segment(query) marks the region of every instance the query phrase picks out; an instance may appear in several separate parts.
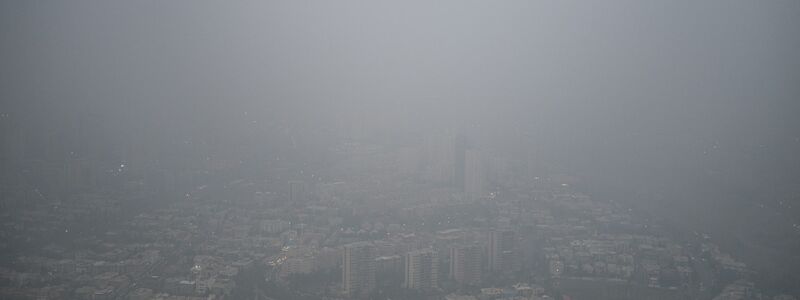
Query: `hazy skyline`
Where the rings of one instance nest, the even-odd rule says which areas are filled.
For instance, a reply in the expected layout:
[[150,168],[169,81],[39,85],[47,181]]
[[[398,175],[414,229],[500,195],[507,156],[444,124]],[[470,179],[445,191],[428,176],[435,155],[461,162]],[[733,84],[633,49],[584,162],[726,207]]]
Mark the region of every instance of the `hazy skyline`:
[[[41,152],[47,142],[57,144],[61,156],[95,145],[113,145],[118,153],[88,158],[125,160],[145,152],[153,155],[191,157],[217,153],[247,161],[288,155],[302,163],[321,158],[331,145],[344,139],[370,140],[393,145],[420,143],[431,136],[462,134],[483,151],[532,160],[534,165],[583,176],[598,185],[657,195],[667,200],[643,200],[676,210],[663,216],[681,223],[680,217],[724,227],[748,226],[773,217],[741,217],[739,206],[765,203],[784,225],[800,223],[800,1],[609,1],[243,1],[229,4],[209,1],[140,1],[118,2],[80,1],[3,1],[0,5],[0,97],[1,141],[16,141],[18,134],[30,153]],[[697,213],[720,210],[719,214]]]

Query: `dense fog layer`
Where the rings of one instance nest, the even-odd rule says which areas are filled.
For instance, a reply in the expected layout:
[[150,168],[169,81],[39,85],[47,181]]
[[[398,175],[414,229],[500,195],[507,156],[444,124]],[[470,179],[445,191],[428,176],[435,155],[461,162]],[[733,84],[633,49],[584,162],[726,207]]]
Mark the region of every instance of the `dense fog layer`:
[[3,178],[9,183],[28,167],[24,161],[81,158],[105,164],[156,164],[169,168],[190,168],[204,159],[218,158],[243,164],[243,177],[266,173],[276,160],[289,161],[292,167],[308,171],[333,160],[329,150],[347,140],[403,149],[447,136],[463,136],[471,148],[529,166],[538,174],[560,173],[581,178],[580,187],[597,198],[615,198],[691,230],[715,232],[736,249],[748,249],[767,233],[790,244],[765,245],[777,249],[750,256],[776,257],[763,268],[800,265],[798,238],[800,208],[800,1],[722,1],[245,1],[228,3],[208,1],[5,1],[0,4],[0,116]]

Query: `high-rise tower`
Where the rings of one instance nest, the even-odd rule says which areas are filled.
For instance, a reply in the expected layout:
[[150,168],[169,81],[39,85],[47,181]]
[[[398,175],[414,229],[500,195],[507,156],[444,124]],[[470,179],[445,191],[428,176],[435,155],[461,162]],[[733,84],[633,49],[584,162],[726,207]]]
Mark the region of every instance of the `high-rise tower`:
[[463,174],[464,182],[463,189],[466,200],[476,200],[483,196],[484,196],[485,190],[484,184],[485,179],[482,161],[478,151],[471,149],[465,151],[464,160],[464,170]]
[[294,181],[289,181],[289,199],[290,203],[295,204],[303,204],[305,201],[307,196],[306,193],[306,189],[305,182],[297,180],[292,180]]
[[349,297],[354,298],[365,297],[371,293],[375,288],[376,284],[375,264],[376,250],[373,244],[368,242],[358,242],[350,244],[344,246],[342,274],[342,285],[343,293]]
[[489,270],[492,272],[498,272],[511,269],[513,262],[513,251],[515,238],[513,231],[506,229],[490,230],[489,237]]
[[431,249],[425,249],[412,251],[406,254],[405,265],[405,274],[404,287],[409,289],[428,290],[438,287],[438,253]]
[[450,248],[450,277],[461,285],[478,285],[481,280],[482,248],[477,245],[457,245]]

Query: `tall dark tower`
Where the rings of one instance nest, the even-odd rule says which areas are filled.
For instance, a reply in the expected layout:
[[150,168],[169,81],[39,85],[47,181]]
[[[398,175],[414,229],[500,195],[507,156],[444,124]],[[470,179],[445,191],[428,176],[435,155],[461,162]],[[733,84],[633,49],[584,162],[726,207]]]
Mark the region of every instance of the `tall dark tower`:
[[306,199],[306,187],[304,181],[296,180],[292,180],[294,181],[289,181],[289,199],[290,203],[295,204],[304,204]]
[[454,143],[454,166],[453,183],[456,188],[463,191],[465,184],[466,158],[466,154],[467,146],[466,138],[462,135],[456,135]]

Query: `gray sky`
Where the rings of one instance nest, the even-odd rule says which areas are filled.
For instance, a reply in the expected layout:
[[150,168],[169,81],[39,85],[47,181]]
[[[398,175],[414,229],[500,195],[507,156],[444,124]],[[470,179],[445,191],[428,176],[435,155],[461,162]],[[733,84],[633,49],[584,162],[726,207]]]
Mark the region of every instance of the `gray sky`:
[[752,163],[799,166],[793,151],[800,149],[800,128],[795,116],[800,110],[800,1],[715,1],[245,1],[230,3],[203,1],[4,1],[0,6],[1,108],[30,120],[56,120],[68,114],[98,113],[115,122],[113,130],[121,135],[148,129],[154,131],[193,128],[210,132],[239,131],[253,117],[267,129],[285,123],[295,126],[321,126],[349,120],[361,120],[371,128],[416,132],[436,128],[477,129],[492,143],[508,142],[520,128],[529,134],[540,153],[572,161],[637,161],[669,164],[679,160],[691,163],[716,143],[740,149],[768,146],[779,158],[758,158]]

